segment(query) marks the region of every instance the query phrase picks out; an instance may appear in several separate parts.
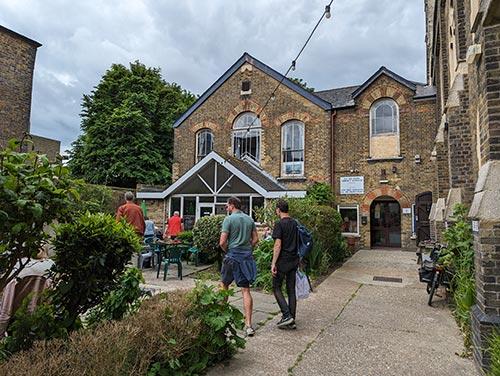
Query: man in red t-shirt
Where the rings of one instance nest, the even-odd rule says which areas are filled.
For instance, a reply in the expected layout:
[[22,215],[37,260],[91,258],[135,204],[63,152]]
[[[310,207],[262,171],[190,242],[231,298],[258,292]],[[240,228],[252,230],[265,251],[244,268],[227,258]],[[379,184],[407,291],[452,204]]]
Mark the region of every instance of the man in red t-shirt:
[[180,213],[177,211],[175,211],[172,217],[169,218],[167,224],[163,238],[167,239],[169,236],[172,240],[176,238],[179,233],[184,230],[183,229],[182,218],[180,217]]
[[143,236],[145,228],[145,222],[143,214],[141,207],[133,202],[134,198],[133,193],[129,191],[125,193],[124,198],[125,196],[126,203],[118,208],[116,216],[116,220],[119,221],[123,216],[126,220],[126,221],[134,227],[138,235]]

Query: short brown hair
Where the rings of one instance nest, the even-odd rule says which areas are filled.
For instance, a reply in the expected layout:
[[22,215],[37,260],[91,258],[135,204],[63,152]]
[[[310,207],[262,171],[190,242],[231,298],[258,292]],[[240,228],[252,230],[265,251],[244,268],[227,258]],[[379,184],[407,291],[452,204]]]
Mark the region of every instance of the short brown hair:
[[278,208],[281,212],[286,213],[290,212],[289,211],[289,207],[288,202],[283,199],[278,199],[276,203],[276,208]]
[[227,201],[228,204],[233,205],[236,209],[240,210],[241,208],[241,200],[238,198],[234,196],[231,196]]

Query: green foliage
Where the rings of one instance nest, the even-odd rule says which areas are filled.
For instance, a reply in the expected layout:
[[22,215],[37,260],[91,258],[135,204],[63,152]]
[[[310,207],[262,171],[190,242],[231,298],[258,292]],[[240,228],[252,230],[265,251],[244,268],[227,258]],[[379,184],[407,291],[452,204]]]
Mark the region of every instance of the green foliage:
[[272,290],[272,281],[271,264],[273,256],[273,251],[274,241],[273,239],[261,240],[254,250],[253,255],[257,265],[257,271],[258,269],[257,277],[255,281],[255,286],[259,287],[268,292]]
[[306,90],[312,93],[313,91],[314,93],[315,89],[311,87],[309,87],[305,81],[301,78],[289,78],[289,80],[297,84]]
[[31,257],[37,254],[42,244],[47,240],[48,236],[44,231],[44,227],[51,224],[54,220],[65,221],[71,216],[70,205],[78,196],[73,180],[69,176],[69,170],[60,163],[51,163],[45,155],[38,155],[34,152],[22,153],[15,151],[19,144],[12,140],[5,149],[0,150],[0,292],[20,272],[19,268],[16,273],[11,273],[16,263],[25,257]]
[[[342,219],[338,211],[330,206],[318,205],[315,199],[309,196],[303,199],[288,199],[290,215],[305,225],[308,230],[312,232],[314,243],[313,249],[307,258],[309,271],[313,273],[317,273],[321,274],[327,271],[330,266],[334,263],[343,261],[346,256],[347,247],[341,233],[341,227]],[[255,211],[257,218],[260,222],[265,223],[272,228],[278,219],[275,213],[275,203],[272,202],[263,208]]]
[[167,83],[163,79],[159,68],[149,68],[137,61],[128,68],[119,64],[113,64],[90,95],[84,95],[82,106],[81,136],[72,144],[73,148],[70,152],[71,158],[69,164],[73,174],[91,183],[128,187],[134,187],[139,182],[149,184],[164,184],[170,175],[173,145],[173,134],[172,123],[194,102],[195,97],[175,83]]
[[72,223],[59,226],[53,244],[55,249],[54,284],[54,289],[50,296],[51,300],[60,314],[64,313],[67,326],[71,329],[78,325],[78,316],[96,305],[101,303],[106,296],[119,285],[121,276],[133,253],[141,250],[141,243],[133,228],[123,220],[118,222],[109,214],[94,214],[86,213]]
[[82,183],[77,187],[80,199],[75,210],[82,213],[88,212],[93,213],[98,213],[100,212],[114,215],[115,211],[112,190],[106,186],[100,185]]
[[221,253],[219,245],[220,236],[222,227],[222,223],[225,217],[224,215],[217,215],[213,216],[208,216],[198,219],[193,229],[193,240],[194,244],[201,252],[206,254],[208,258],[212,260],[220,257]]
[[111,291],[106,295],[101,303],[91,309],[85,318],[85,323],[89,326],[94,327],[99,323],[106,320],[120,320],[126,315],[136,312],[140,305],[140,298],[142,294],[140,287],[140,283],[144,283],[144,279],[141,271],[136,268],[128,268],[120,278],[120,285],[115,289]]
[[471,345],[470,330],[470,310],[475,301],[474,255],[473,241],[473,237],[471,225],[467,218],[467,209],[464,205],[458,204],[454,207],[453,216],[453,223],[443,234],[444,238],[447,243],[446,249],[441,253],[440,262],[453,271],[452,290],[454,305],[454,314],[465,336],[465,344],[467,347]]
[[186,244],[193,244],[193,231],[183,231],[179,233],[176,238],[177,239]]
[[198,282],[195,288],[189,293],[188,298],[192,305],[189,315],[192,319],[199,320],[203,326],[199,336],[195,340],[192,351],[188,351],[178,358],[176,362],[169,362],[168,367],[176,372],[168,373],[157,372],[158,375],[168,374],[197,375],[210,366],[231,357],[238,348],[244,348],[245,340],[238,335],[237,330],[243,329],[244,325],[243,314],[235,307],[228,303],[228,297],[233,294],[233,290],[223,290]]
[[58,319],[54,306],[43,301],[35,309],[32,313],[28,311],[28,304],[31,297],[27,297],[21,306],[16,312],[9,328],[9,336],[4,339],[0,344],[0,353],[3,354],[3,360],[12,354],[22,350],[26,350],[30,348],[35,340],[44,340],[56,338],[65,338],[68,334],[68,332]]
[[495,330],[489,339],[489,343],[488,352],[491,358],[490,363],[490,369],[488,375],[492,376],[496,376],[500,375],[500,332],[497,330]]
[[307,187],[307,196],[315,201],[318,205],[335,206],[335,197],[332,188],[328,183],[315,182]]

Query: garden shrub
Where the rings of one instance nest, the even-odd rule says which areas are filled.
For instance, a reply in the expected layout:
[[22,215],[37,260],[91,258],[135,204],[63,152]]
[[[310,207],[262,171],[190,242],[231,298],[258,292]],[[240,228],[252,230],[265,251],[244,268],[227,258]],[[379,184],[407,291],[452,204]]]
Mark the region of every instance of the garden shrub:
[[311,199],[315,201],[317,205],[335,206],[335,197],[331,185],[324,183],[319,182],[315,182],[307,186],[306,197]]
[[500,332],[497,330],[495,330],[490,337],[489,342],[488,352],[490,356],[490,369],[488,375],[492,376],[496,376],[500,375]]
[[114,290],[108,293],[100,304],[92,308],[86,316],[85,321],[86,325],[91,326],[95,326],[100,322],[107,320],[121,320],[125,315],[133,313],[139,309],[141,300],[140,299],[143,293],[140,287],[140,283],[144,283],[144,279],[141,271],[136,268],[128,268],[120,279],[120,285]]
[[114,215],[116,210],[114,203],[112,190],[104,185],[100,185],[90,184],[82,182],[82,183],[78,185],[77,190],[79,194],[79,200],[76,204],[75,211],[83,213],[87,212],[94,213],[102,212],[103,213]]
[[454,315],[464,335],[466,348],[471,346],[470,312],[471,308],[475,301],[474,255],[473,241],[473,237],[471,225],[467,218],[467,208],[461,204],[457,204],[453,209],[453,222],[449,228],[442,234],[447,244],[446,249],[442,251],[440,261],[452,270],[454,276],[452,280],[451,288],[454,306]]
[[66,321],[69,327],[78,326],[78,317],[89,309],[101,303],[106,296],[119,285],[121,276],[133,253],[141,251],[141,243],[132,226],[124,221],[117,222],[111,215],[99,213],[95,214],[85,213],[73,222],[59,226],[56,231],[56,236],[53,242],[55,252],[53,272],[54,289],[50,292],[50,299],[60,314],[64,311]]
[[273,249],[274,243],[273,239],[261,240],[254,250],[253,255],[257,265],[257,269],[258,273],[254,284],[265,291],[270,292],[272,289],[272,274],[270,269],[273,255]]
[[45,155],[39,155],[35,152],[21,153],[16,151],[19,144],[12,140],[5,149],[0,149],[0,292],[21,271],[25,264],[12,274],[14,268],[20,259],[34,257],[49,236],[43,229],[54,221],[63,222],[71,218],[71,211],[72,203],[78,196],[75,182],[70,178],[68,169],[59,162],[51,163]]
[[193,244],[193,231],[183,231],[179,233],[176,238],[177,239],[186,244]]
[[220,291],[212,287],[200,285],[191,292],[174,292],[167,295],[159,295],[144,301],[137,313],[126,317],[120,321],[110,321],[101,323],[93,329],[86,329],[73,332],[68,340],[37,341],[31,350],[17,353],[0,366],[0,375],[65,376],[87,375],[92,376],[153,375],[199,375],[210,365],[231,356],[236,349],[244,346],[244,340],[237,336],[236,330],[243,327],[243,316],[238,310],[227,303],[226,298],[232,291]]
[[201,217],[196,223],[193,229],[193,241],[195,246],[204,254],[205,254],[208,260],[220,260],[221,256],[221,252],[219,244],[221,231],[222,227],[222,223],[225,217],[224,215],[211,216]]

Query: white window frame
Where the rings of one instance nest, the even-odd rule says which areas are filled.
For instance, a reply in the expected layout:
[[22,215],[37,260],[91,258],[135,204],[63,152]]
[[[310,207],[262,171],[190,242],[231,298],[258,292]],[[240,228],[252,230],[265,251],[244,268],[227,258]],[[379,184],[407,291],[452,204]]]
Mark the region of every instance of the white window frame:
[[[261,157],[262,151],[262,128],[260,119],[257,118],[253,125],[249,126],[242,126],[238,127],[236,126],[239,120],[244,116],[248,114],[251,114],[257,117],[255,113],[250,111],[246,111],[239,114],[235,119],[233,123],[231,139],[231,144],[232,154],[236,157],[235,150],[235,136],[240,133],[245,132],[247,133],[252,132],[256,132],[258,136],[258,144],[257,146],[258,150],[258,154],[257,158],[253,158],[253,157],[249,155],[247,156],[258,164],[260,164]],[[240,158],[245,157],[245,155],[238,157]]]
[[[345,236],[359,236],[360,234],[360,221],[359,208],[359,204],[340,204],[338,205],[337,206],[337,210],[340,215],[340,210],[343,209],[356,209],[357,217],[357,232],[354,233],[350,232],[342,232],[341,234]],[[341,219],[343,223],[343,218],[341,215]]]
[[[399,135],[399,107],[396,101],[391,98],[382,98],[373,103],[370,109],[370,114],[369,118],[370,124],[370,137],[374,137],[394,135]],[[383,133],[374,134],[374,128],[375,114],[378,107],[383,104],[387,104],[388,102],[394,105],[395,111],[395,131]]]
[[[282,176],[296,176],[301,177],[305,175],[305,125],[302,121],[296,120],[289,120],[282,124],[281,131],[281,172]],[[294,124],[301,126],[302,144],[302,157],[301,168],[301,172],[297,174],[286,174],[286,168],[287,164],[291,163],[295,164],[300,162],[284,162],[285,144],[286,139],[285,135],[285,131],[287,127]],[[295,150],[300,152],[300,149]]]
[[[198,162],[202,159],[212,151],[213,151],[214,135],[211,129],[206,128],[199,130],[196,134],[196,161]],[[199,146],[199,142],[200,136],[205,135],[210,133],[211,137],[211,150],[206,153],[207,154],[201,155],[200,156]]]

